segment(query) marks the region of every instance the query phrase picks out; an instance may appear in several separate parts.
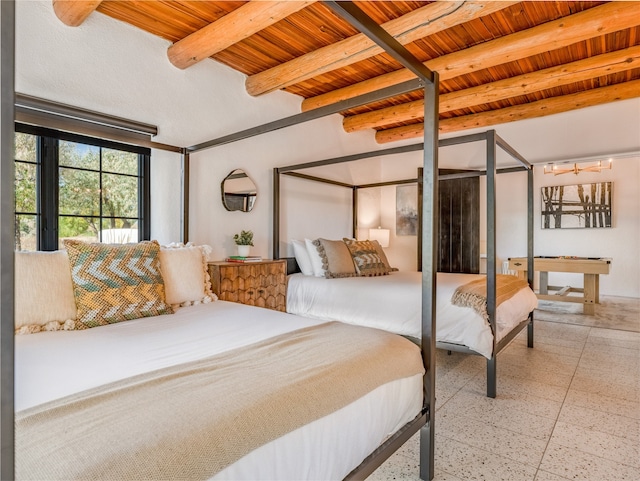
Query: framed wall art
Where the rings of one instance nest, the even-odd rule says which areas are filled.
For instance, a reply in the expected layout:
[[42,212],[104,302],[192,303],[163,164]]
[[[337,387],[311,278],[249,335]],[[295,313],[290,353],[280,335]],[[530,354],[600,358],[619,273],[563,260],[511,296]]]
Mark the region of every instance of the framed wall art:
[[403,236],[417,235],[418,227],[418,194],[417,185],[402,185],[396,187],[396,235]]
[[541,187],[541,225],[542,229],[577,228],[610,228],[612,224],[612,182],[593,183],[559,186]]

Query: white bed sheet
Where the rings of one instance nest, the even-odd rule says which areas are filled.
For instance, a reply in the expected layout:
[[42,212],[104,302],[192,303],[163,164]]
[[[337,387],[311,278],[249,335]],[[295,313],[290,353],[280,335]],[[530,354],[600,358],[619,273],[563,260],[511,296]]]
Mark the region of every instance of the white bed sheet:
[[[398,271],[386,276],[327,279],[299,274],[288,275],[287,298],[287,312],[321,320],[333,320],[382,329],[417,338],[421,338],[421,309],[422,273],[414,271]],[[436,341],[464,345],[488,358],[492,356],[493,336],[489,323],[472,309],[453,305],[449,300],[458,286],[479,278],[484,275],[437,273],[436,321]],[[528,315],[537,305],[537,298],[531,289],[524,289],[498,307],[496,314],[498,342]]]
[[[182,308],[175,314],[135,320],[81,331],[60,331],[16,336],[15,363],[15,407],[17,411],[93,387],[137,374],[206,357],[296,329],[325,322],[224,301]],[[258,448],[216,475],[213,479],[243,479],[247,480],[270,479],[341,479],[353,469],[389,435],[417,415],[422,405],[422,376],[418,375],[386,384],[344,408]]]

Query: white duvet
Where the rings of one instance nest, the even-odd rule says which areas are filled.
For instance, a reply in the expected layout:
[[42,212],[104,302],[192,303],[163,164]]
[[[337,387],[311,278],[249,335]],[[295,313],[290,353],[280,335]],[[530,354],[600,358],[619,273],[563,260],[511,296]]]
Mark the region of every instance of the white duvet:
[[[198,359],[243,346],[289,331],[323,322],[319,320],[307,319],[271,310],[222,301],[182,308],[174,314],[141,319],[79,331],[58,331],[16,336],[15,361],[15,407],[17,411],[93,387],[145,372]],[[418,375],[386,384],[344,408],[258,448],[216,475],[213,479],[273,480],[342,479],[381,443],[384,439],[418,414],[422,405],[422,376]]]
[[[287,312],[321,320],[333,320],[382,329],[417,338],[421,338],[421,310],[422,272],[400,271],[385,276],[326,279],[322,277],[306,276],[298,273],[288,276],[287,295]],[[455,306],[449,301],[458,286],[479,278],[484,275],[437,273],[436,323],[436,341],[463,345],[491,359],[493,347],[493,336],[490,325],[471,308]],[[496,313],[498,341],[523,320],[537,305],[537,298],[531,289],[525,288],[499,306]]]

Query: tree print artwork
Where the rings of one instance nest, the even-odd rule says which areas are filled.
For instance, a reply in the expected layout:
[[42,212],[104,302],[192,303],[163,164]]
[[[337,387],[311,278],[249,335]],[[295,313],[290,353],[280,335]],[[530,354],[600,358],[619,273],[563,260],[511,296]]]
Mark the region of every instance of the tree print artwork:
[[542,229],[571,228],[604,228],[612,226],[612,182],[599,182],[601,183],[582,184],[563,186],[550,186],[541,188],[541,198],[542,202],[541,215]]

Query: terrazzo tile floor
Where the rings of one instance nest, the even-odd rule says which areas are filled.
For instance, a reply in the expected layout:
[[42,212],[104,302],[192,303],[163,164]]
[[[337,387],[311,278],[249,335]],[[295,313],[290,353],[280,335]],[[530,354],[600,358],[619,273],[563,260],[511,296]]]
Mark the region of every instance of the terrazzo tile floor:
[[[545,303],[536,317],[534,349],[527,348],[525,330],[497,357],[497,398],[491,399],[485,396],[485,361],[484,357],[437,351],[435,438],[435,481],[481,480],[536,481],[590,480],[597,481],[640,480],[640,299],[620,298],[602,298],[594,316],[566,312],[565,303]],[[369,477],[368,481],[419,480],[419,436],[415,435]],[[608,316],[615,321],[610,329],[606,322]]]

